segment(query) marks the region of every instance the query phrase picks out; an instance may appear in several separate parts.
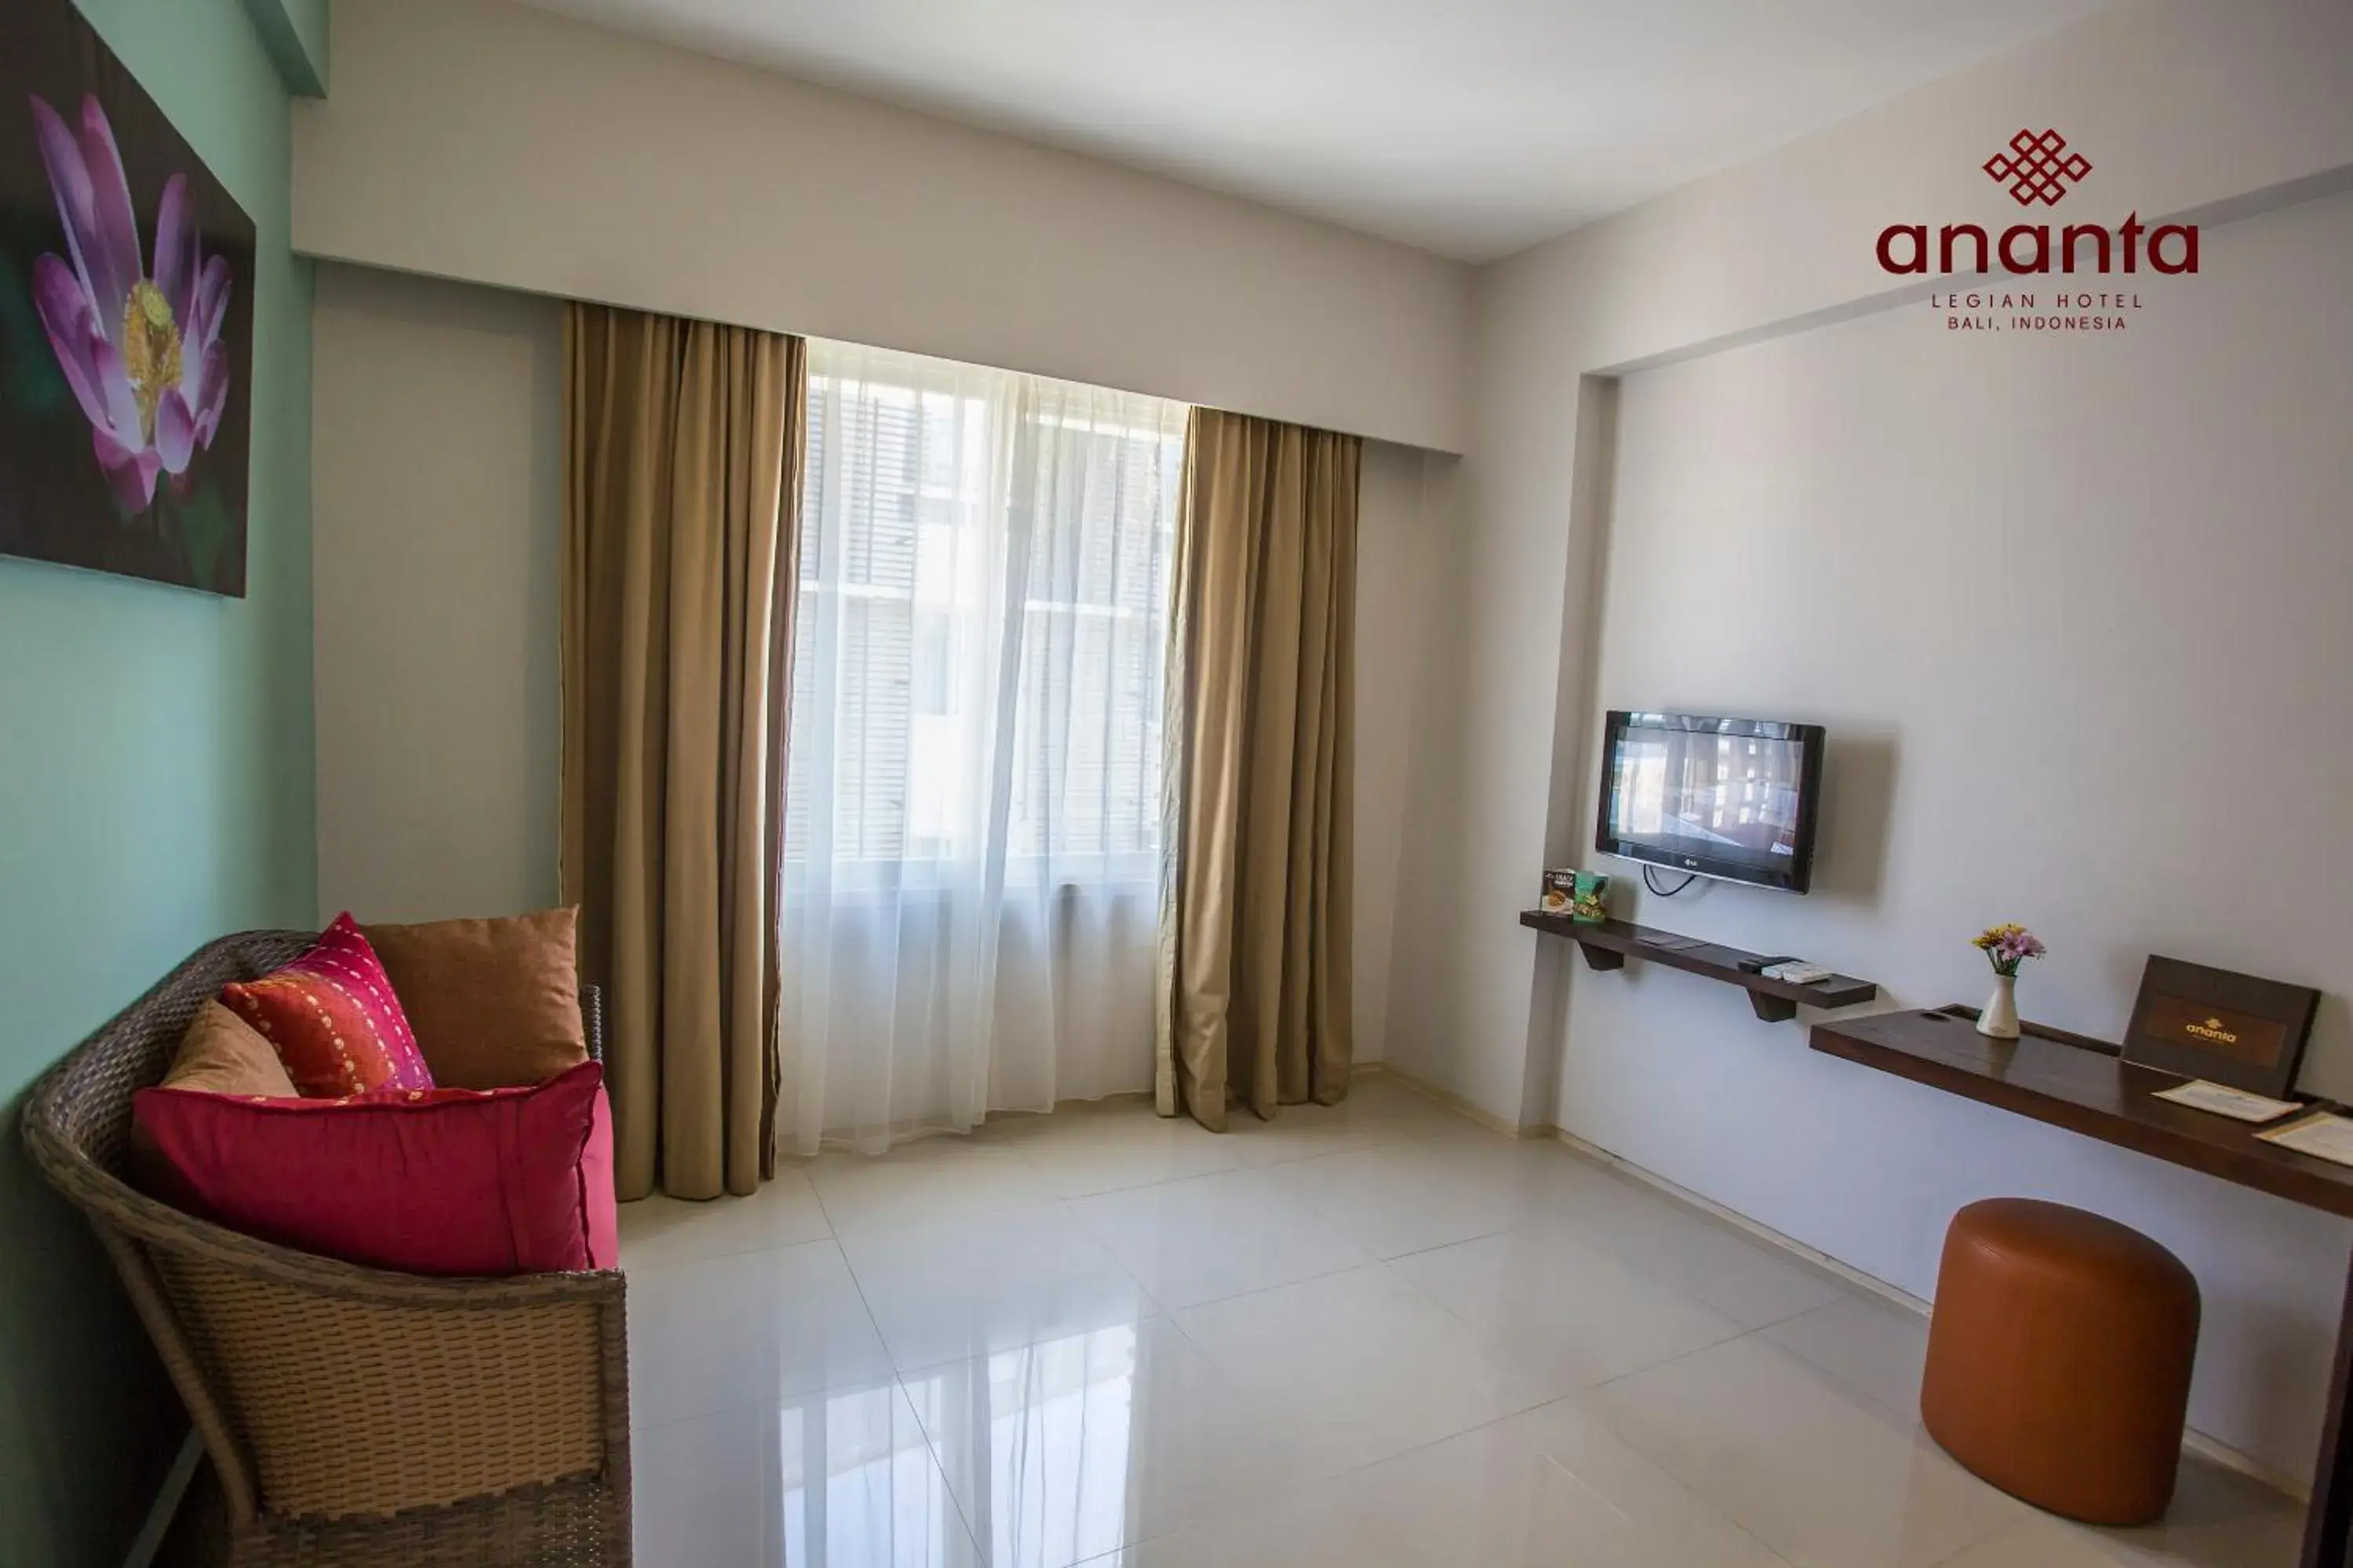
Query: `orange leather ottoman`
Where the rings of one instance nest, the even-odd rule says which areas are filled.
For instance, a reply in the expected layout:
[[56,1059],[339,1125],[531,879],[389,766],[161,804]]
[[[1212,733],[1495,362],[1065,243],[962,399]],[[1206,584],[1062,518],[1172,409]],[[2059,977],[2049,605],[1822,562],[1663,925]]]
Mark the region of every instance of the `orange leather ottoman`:
[[2006,1198],[1972,1203],[1954,1216],[1944,1247],[1922,1394],[1922,1415],[1928,1431],[1961,1464],[1996,1487],[2050,1511],[2091,1522],[2121,1526],[2146,1522],[2162,1514],[2174,1489],[2200,1317],[2199,1289],[2189,1269],[2165,1247],[2124,1225],[2046,1201]]

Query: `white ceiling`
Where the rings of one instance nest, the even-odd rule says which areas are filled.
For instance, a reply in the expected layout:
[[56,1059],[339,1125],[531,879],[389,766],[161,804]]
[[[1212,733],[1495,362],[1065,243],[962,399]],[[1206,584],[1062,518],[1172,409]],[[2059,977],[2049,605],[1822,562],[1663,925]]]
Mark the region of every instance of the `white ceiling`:
[[529,0],[543,8],[792,73],[1183,178],[1470,260],[1505,255],[1767,149],[2094,11],[2106,0]]

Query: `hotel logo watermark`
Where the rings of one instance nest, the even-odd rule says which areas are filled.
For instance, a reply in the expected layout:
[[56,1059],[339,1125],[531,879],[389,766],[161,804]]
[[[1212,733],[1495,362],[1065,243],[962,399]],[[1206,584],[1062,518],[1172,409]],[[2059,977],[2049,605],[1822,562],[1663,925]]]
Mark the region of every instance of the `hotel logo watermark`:
[[[2112,277],[2177,276],[2199,272],[2199,227],[2193,224],[2143,225],[2136,211],[2114,227],[2095,223],[2017,223],[1994,233],[1978,223],[1894,223],[1881,230],[1875,257],[1889,275],[2008,275],[2009,286],[1934,293],[1929,301],[1951,331],[2113,331],[2127,330],[2143,307],[2137,287],[2114,288]],[[2057,130],[2022,128],[1980,166],[2023,209],[2055,207],[2094,172],[2094,163]],[[2096,276],[2103,281],[2098,289],[2084,289],[2068,281]]]

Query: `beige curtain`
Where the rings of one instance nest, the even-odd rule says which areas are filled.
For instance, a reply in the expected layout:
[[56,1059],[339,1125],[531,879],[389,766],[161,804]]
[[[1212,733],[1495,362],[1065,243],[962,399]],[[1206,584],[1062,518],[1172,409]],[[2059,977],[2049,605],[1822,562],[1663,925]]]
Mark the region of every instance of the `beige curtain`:
[[776,914],[804,394],[804,342],[771,333],[575,303],[566,310],[562,877],[566,900],[579,903],[582,973],[606,988],[619,1196],[633,1199],[655,1189],[691,1199],[752,1192],[774,1169]]
[[1351,984],[1354,604],[1360,446],[1358,438],[1208,409],[1195,409],[1188,426],[1171,641],[1167,779],[1172,856],[1165,886],[1158,1109],[1166,1115],[1187,1110],[1206,1127],[1221,1131],[1230,1100],[1271,1118],[1279,1103],[1335,1102],[1345,1096],[1352,1057]]

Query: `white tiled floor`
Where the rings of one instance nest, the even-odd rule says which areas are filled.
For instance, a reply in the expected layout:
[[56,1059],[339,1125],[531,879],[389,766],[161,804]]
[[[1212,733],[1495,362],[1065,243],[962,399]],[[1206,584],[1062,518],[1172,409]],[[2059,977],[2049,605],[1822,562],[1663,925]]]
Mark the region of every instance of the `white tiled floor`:
[[1299,1107],[1217,1137],[1131,1102],[994,1121],[969,1138],[929,1140],[878,1159],[828,1155],[789,1170],[754,1197],[699,1205],[656,1199],[622,1211],[631,1328],[638,1559],[652,1568],[2097,1568],[2112,1564],[2260,1568],[2294,1563],[2301,1520],[2294,1504],[2222,1470],[2189,1462],[2168,1521],[2146,1531],[2094,1531],[2037,1512],[1968,1476],[1920,1431],[1915,1413],[1923,1325],[1550,1142],[1509,1141],[1377,1078],[1338,1108]]

